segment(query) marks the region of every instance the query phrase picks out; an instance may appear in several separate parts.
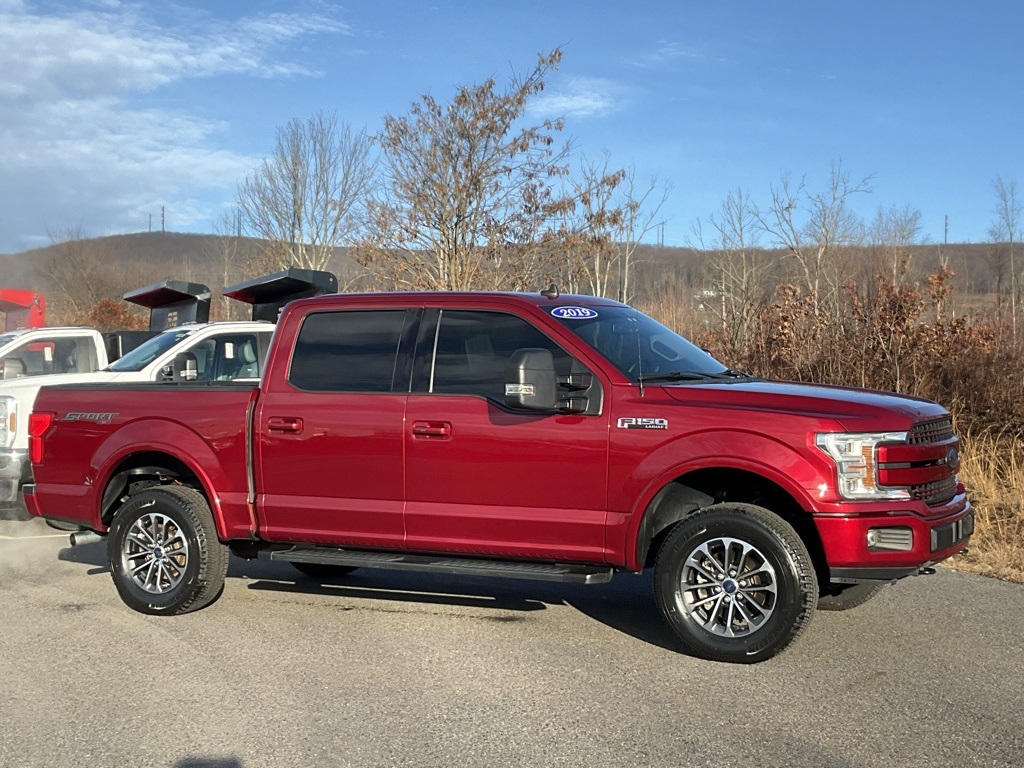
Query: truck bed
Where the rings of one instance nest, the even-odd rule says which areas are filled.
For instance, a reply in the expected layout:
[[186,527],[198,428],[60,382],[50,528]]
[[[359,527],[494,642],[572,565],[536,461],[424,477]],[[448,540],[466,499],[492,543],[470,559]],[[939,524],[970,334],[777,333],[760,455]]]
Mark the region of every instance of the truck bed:
[[[112,491],[102,505],[96,496],[116,472],[124,474],[124,489],[131,480],[131,467],[145,467],[147,452],[158,451],[175,457],[189,465],[221,492],[214,503],[220,507],[227,525],[221,532],[227,539],[240,533],[230,530],[236,525],[244,532],[249,528],[246,434],[249,407],[259,389],[251,383],[212,383],[196,384],[73,384],[43,388],[37,398],[34,413],[52,413],[53,420],[46,434],[44,454],[34,468],[39,514],[46,518],[79,524],[97,531],[105,531],[109,522],[105,515],[120,496]],[[93,457],[87,464],[81,457]]]

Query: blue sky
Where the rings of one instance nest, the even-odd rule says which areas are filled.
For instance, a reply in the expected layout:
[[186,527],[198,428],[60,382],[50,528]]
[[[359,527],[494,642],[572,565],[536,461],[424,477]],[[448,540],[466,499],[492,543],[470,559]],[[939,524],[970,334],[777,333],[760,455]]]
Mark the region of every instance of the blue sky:
[[47,232],[79,225],[88,236],[147,230],[165,205],[168,230],[205,233],[233,200],[237,183],[271,148],[276,127],[323,109],[373,133],[385,114],[404,114],[421,93],[447,100],[459,86],[530,69],[538,54],[562,45],[565,57],[532,115],[564,114],[579,153],[596,160],[607,150],[614,164],[634,166],[638,180],[671,184],[672,194],[662,210],[666,245],[685,245],[695,220],[716,210],[727,193],[741,187],[763,205],[782,174],[805,177],[810,190],[822,189],[834,161],[856,178],[871,176],[872,193],[858,196],[854,207],[869,220],[879,206],[910,206],[922,212],[923,235],[941,243],[945,215],[949,215],[949,241],[983,241],[994,216],[993,177],[1024,181],[1023,4],[1011,0],[971,2],[682,0],[674,2],[480,2],[388,0],[342,4],[318,0],[162,2],[0,0],[0,253],[49,244]]

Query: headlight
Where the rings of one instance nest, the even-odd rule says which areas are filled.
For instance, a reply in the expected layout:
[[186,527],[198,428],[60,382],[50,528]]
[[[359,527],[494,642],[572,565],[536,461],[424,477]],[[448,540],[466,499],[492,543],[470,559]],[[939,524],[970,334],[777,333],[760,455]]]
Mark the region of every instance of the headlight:
[[878,481],[876,447],[882,443],[906,443],[907,432],[890,432],[886,433],[824,433],[816,435],[816,445],[836,462],[838,489],[842,497],[851,500],[867,500],[890,499],[906,500],[912,498],[908,489],[879,486]]
[[8,396],[4,396],[0,398],[0,447],[8,447],[16,432],[17,418],[16,399]]

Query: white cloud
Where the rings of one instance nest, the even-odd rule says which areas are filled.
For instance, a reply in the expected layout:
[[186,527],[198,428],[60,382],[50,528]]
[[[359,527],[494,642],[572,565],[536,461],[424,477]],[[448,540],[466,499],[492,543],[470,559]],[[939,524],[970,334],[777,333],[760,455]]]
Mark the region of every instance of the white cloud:
[[21,0],[0,0],[0,187],[5,199],[0,206],[0,252],[18,250],[35,242],[54,217],[86,219],[86,225],[139,230],[140,212],[167,203],[180,212],[175,221],[182,226],[202,219],[200,198],[212,190],[233,190],[236,180],[255,164],[256,158],[217,147],[228,128],[223,122],[149,104],[147,96],[174,82],[230,75],[271,78],[317,75],[302,62],[288,59],[288,46],[316,34],[348,35],[351,29],[336,18],[318,14],[275,13],[228,21],[200,11],[175,27],[162,26],[141,15],[143,8],[110,0],[96,0],[75,6],[75,10],[40,12]]
[[698,51],[675,41],[665,40],[658,40],[652,50],[645,52],[639,56],[632,59],[629,63],[633,66],[645,69],[656,69],[665,67],[678,59],[701,59],[705,56]]
[[625,108],[626,88],[615,81],[598,78],[574,77],[561,82],[555,87],[550,87],[534,99],[530,106],[530,112],[541,117],[604,117],[620,111]]

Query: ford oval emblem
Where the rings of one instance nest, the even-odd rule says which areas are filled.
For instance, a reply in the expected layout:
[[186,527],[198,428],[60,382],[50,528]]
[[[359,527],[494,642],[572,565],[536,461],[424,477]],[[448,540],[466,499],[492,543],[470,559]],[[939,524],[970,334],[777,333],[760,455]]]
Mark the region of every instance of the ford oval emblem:
[[956,447],[950,447],[946,456],[946,463],[954,473],[959,469],[960,461],[960,457]]
[[598,312],[587,307],[571,306],[560,306],[551,310],[551,315],[556,318],[561,319],[592,319],[598,317]]

